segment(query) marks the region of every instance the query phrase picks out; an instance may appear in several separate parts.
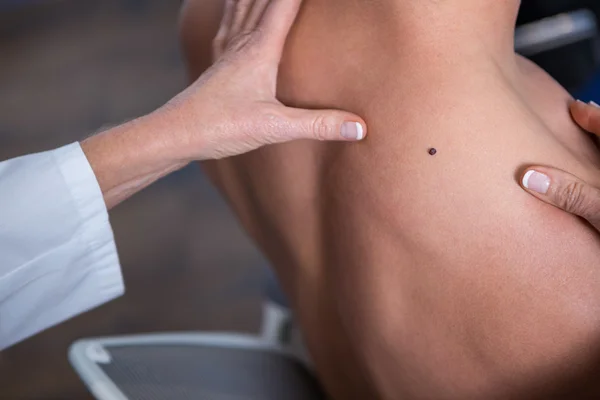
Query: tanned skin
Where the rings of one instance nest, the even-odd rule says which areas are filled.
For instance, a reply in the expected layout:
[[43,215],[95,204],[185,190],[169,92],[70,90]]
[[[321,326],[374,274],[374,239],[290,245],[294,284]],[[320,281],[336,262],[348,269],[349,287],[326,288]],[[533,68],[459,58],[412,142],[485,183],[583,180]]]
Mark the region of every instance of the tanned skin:
[[[517,0],[306,0],[290,37],[280,71],[278,94],[283,103],[295,106],[344,109],[365,117],[370,132],[366,142],[354,144],[294,143],[269,147],[241,157],[203,164],[206,170],[227,198],[247,231],[273,264],[294,307],[321,380],[333,399],[501,399],[594,398],[600,351],[600,237],[586,223],[532,197],[519,187],[518,180],[527,165],[553,165],[598,185],[600,155],[589,138],[572,121],[567,108],[572,99],[562,87],[534,65],[513,53],[514,27],[519,5]],[[192,79],[210,65],[210,42],[218,25],[222,4],[219,0],[187,0],[182,14],[182,38]]]

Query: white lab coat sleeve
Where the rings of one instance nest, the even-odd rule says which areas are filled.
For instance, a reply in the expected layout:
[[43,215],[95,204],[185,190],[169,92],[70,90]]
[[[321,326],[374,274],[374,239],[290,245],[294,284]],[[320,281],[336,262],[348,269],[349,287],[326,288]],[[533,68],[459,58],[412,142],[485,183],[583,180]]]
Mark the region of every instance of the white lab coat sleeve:
[[55,150],[0,162],[0,350],[54,325],[124,294],[124,284],[113,235],[102,194],[92,169],[79,144],[75,143]]

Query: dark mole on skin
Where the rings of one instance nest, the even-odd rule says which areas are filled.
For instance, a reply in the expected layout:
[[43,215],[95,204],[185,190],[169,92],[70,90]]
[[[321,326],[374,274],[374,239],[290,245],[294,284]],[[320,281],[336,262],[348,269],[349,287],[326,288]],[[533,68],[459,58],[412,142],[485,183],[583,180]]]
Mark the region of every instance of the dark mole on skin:
[[429,153],[432,157],[433,156],[437,154],[437,149],[433,148],[429,149]]

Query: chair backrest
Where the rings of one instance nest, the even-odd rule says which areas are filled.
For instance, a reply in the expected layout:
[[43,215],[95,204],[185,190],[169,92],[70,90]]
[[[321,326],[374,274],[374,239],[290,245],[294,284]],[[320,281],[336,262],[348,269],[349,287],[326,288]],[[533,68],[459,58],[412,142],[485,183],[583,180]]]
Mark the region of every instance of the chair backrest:
[[594,13],[586,8],[569,13],[561,14],[517,27],[515,38],[515,47],[518,52],[526,56],[532,56],[547,51],[553,50],[576,43],[587,40],[593,40],[598,34],[598,24],[597,19]]
[[571,12],[559,14],[517,27],[515,38],[515,48],[517,52],[531,59],[548,72],[564,86],[573,93],[582,87],[594,73],[600,64],[600,48],[598,38],[599,27],[597,15],[589,9],[582,9]]

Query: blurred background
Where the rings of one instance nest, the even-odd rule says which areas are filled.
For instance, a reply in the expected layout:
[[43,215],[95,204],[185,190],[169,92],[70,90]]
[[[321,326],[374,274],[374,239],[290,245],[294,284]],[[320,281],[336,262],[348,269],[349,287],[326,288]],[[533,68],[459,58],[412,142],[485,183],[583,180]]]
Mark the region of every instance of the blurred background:
[[[127,295],[113,302],[0,353],[0,399],[20,400],[49,399],[92,399],[67,362],[67,347],[77,338],[139,332],[191,330],[216,330],[257,331],[259,324],[264,265],[258,253],[244,235],[224,203],[194,165],[151,187],[115,209],[111,217],[127,286]],[[34,1],[0,0],[0,159],[48,149],[79,140],[107,125],[117,124],[151,111],[163,104],[184,87],[186,78],[177,38],[177,21],[181,0],[46,0]]]
[[[159,331],[198,330],[257,331],[267,265],[240,229],[222,200],[196,167],[192,166],[167,178],[115,209],[111,216],[127,285],[127,296],[39,335],[0,354],[0,399],[22,400],[55,399],[91,399],[83,385],[71,369],[66,358],[68,346],[76,339],[84,337]],[[0,0],[0,159],[48,149],[78,140],[108,125],[117,124],[155,109],[184,87],[186,78],[177,38],[177,20],[181,0]],[[600,85],[597,17],[600,13],[600,2],[592,0],[524,0],[518,28],[517,49],[538,63],[577,96],[587,100],[600,99]]]

